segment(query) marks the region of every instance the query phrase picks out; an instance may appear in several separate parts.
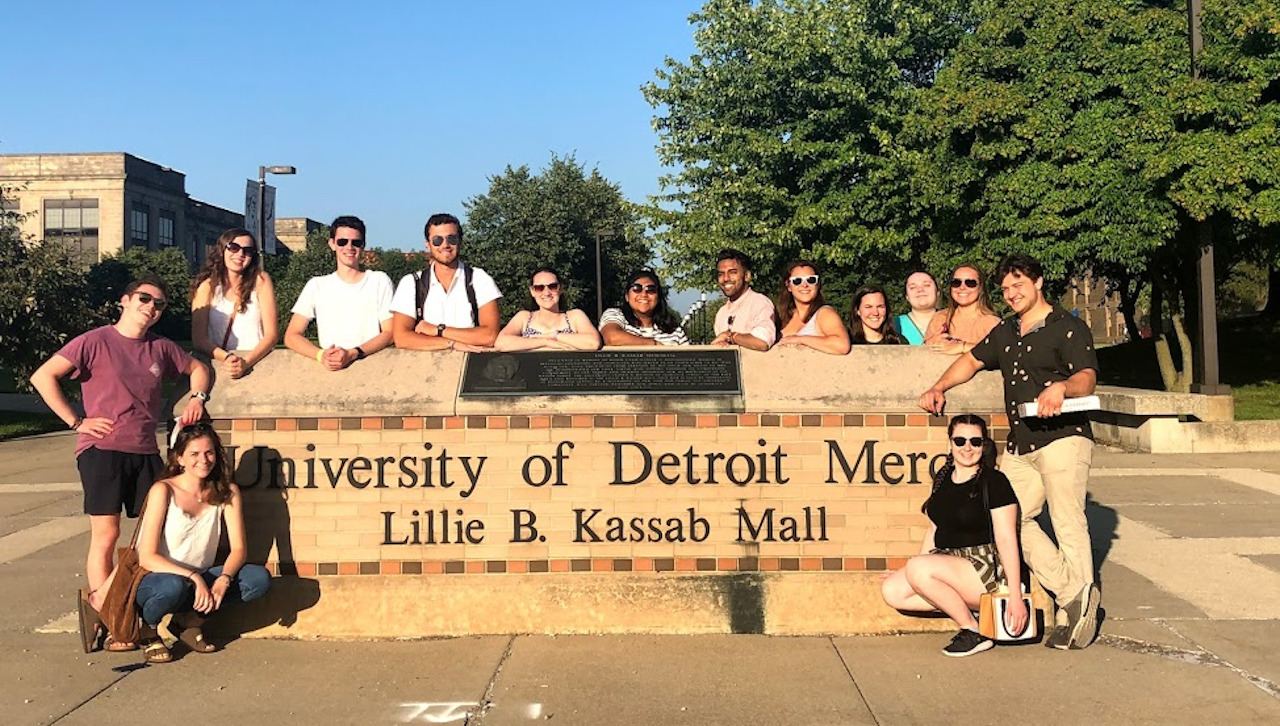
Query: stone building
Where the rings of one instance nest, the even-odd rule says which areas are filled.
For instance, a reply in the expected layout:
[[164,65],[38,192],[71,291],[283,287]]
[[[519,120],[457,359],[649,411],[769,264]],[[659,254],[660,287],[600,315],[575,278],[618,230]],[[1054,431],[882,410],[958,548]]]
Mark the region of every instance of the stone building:
[[107,153],[27,154],[0,154],[0,186],[6,187],[5,210],[22,213],[21,234],[39,239],[61,239],[69,243],[87,265],[131,247],[144,247],[153,251],[176,246],[194,265],[203,261],[207,247],[227,228],[244,225],[243,213],[197,200],[186,194],[184,173],[126,153]]
[[1090,328],[1096,344],[1103,345],[1125,342],[1128,338],[1123,316],[1119,309],[1119,294],[1108,294],[1105,283],[1087,275],[1080,278],[1073,278],[1071,287],[1058,303],[1062,308],[1083,320]]
[[312,232],[318,230],[325,225],[321,222],[305,217],[297,217],[295,218],[277,218],[275,222],[275,235],[278,242],[286,247],[292,252],[300,252],[305,250],[307,237]]

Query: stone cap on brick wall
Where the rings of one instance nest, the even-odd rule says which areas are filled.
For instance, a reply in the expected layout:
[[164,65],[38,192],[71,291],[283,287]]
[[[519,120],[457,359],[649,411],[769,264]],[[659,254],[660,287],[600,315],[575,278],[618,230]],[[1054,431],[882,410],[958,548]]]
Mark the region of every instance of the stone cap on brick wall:
[[[671,413],[833,413],[918,412],[917,399],[955,359],[921,347],[856,347],[846,356],[832,356],[804,349],[779,348],[768,352],[740,351],[744,397],[603,395],[458,398],[465,354],[389,349],[337,372],[326,372],[316,362],[279,349],[258,364],[250,375],[238,380],[217,378],[208,412],[215,418],[429,416],[598,413],[602,414]],[[1212,397],[1100,386],[1104,410],[1139,416],[1190,416],[1203,420],[1231,420],[1230,406]],[[1004,410],[999,373],[987,371],[947,393],[950,412]]]

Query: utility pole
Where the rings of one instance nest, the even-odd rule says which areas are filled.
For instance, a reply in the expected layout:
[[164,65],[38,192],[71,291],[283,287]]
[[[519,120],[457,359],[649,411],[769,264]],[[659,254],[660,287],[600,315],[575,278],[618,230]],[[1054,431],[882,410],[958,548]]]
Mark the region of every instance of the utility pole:
[[[1198,324],[1195,334],[1195,350],[1192,375],[1192,392],[1210,395],[1227,395],[1230,389],[1220,383],[1215,290],[1215,277],[1212,227],[1209,219],[1195,221],[1199,251],[1196,269],[1197,289],[1195,294]],[[1196,81],[1200,80],[1199,61],[1203,48],[1201,29],[1201,0],[1189,0],[1188,15],[1191,62],[1190,66],[1191,78]]]

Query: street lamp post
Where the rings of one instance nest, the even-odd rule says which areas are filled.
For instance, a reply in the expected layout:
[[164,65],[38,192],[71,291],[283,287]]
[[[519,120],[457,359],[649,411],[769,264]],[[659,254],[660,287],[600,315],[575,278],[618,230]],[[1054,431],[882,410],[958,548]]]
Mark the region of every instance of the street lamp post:
[[265,217],[264,200],[267,174],[284,175],[296,175],[296,166],[260,166],[258,178],[257,213],[256,228],[259,254],[266,254],[265,235]]
[[704,291],[700,296],[701,332],[702,343],[710,342],[710,337],[707,328],[707,295]]
[[603,315],[603,302],[602,261],[601,244],[603,239],[612,239],[615,235],[615,231],[608,229],[598,229],[593,231],[595,242],[595,265],[597,296],[597,310],[596,321]]

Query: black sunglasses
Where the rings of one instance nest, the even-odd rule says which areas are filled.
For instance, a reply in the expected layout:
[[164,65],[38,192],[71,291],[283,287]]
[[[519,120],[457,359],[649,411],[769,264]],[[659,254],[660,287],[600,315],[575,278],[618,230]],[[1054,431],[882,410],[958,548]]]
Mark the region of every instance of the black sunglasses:
[[349,242],[354,248],[363,249],[366,245],[365,240],[360,238],[351,239],[343,238],[339,238],[335,240],[335,244],[339,247],[345,247]]
[[790,283],[794,286],[798,286],[802,284],[817,285],[820,276],[816,275],[800,276],[795,276],[790,278]]
[[644,292],[654,294],[658,293],[659,289],[656,284],[646,284],[635,283],[631,285],[630,290],[633,293],[640,293]]
[[155,310],[162,311],[167,307],[168,303],[166,299],[144,292],[138,292],[136,295],[139,303],[144,305],[149,303],[153,303]]
[[251,245],[242,246],[234,242],[227,242],[225,246],[225,250],[233,254],[242,253],[250,257],[256,256],[257,252],[256,248]]
[[531,288],[536,292],[543,292],[544,290],[557,291],[560,289],[560,283],[557,282],[543,284],[537,283],[531,285]]
[[212,424],[207,421],[203,420],[195,423],[184,426],[180,429],[184,433],[205,433],[214,431]]
[[430,242],[433,246],[438,247],[444,244],[447,244],[451,246],[458,246],[461,240],[460,235],[455,234],[451,234],[447,236],[436,235],[430,238]]
[[959,289],[962,285],[971,289],[977,288],[979,284],[977,280],[972,278],[953,278],[950,283],[950,286],[954,289]]
[[951,439],[952,443],[957,447],[963,447],[967,441],[969,445],[975,448],[979,448],[983,446],[985,438],[980,436],[967,438],[956,436]]

